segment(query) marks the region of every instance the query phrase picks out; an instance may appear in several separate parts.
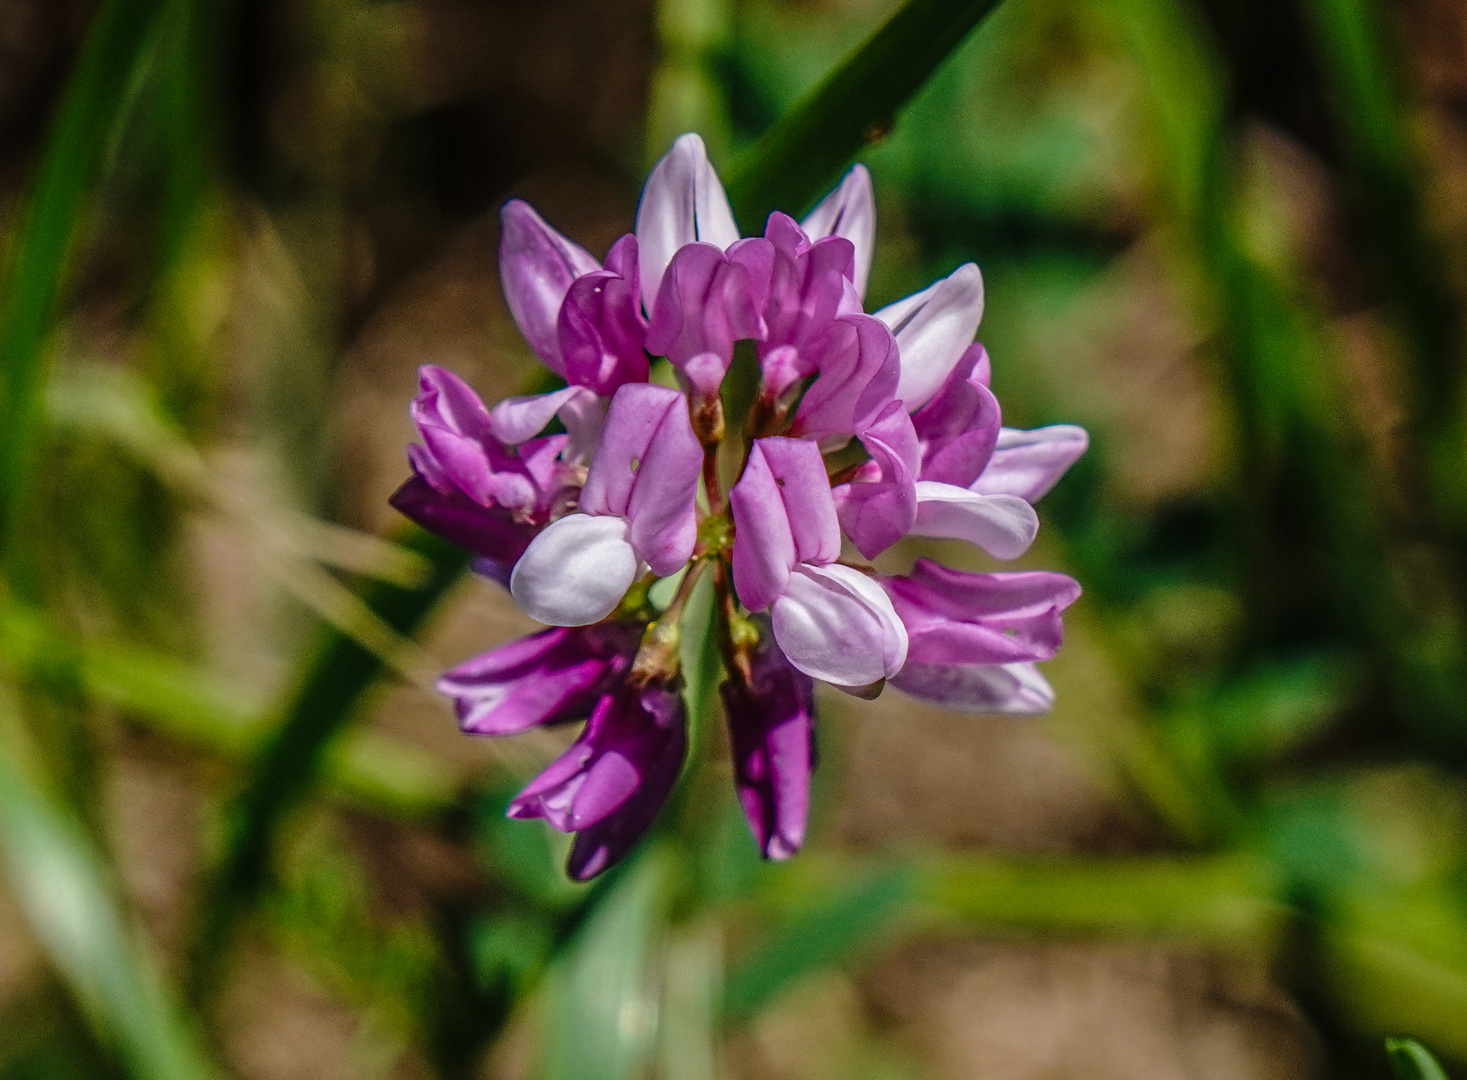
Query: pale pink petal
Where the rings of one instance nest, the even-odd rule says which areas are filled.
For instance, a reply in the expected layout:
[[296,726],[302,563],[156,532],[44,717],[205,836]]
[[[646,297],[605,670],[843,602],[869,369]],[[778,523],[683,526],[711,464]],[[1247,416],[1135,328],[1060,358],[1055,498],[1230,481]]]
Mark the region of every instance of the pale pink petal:
[[1051,686],[1033,663],[1015,663],[1000,665],[955,665],[910,663],[890,683],[909,695],[961,712],[1018,715],[1033,715],[1047,712],[1052,706],[1055,694]]
[[844,688],[866,687],[896,674],[902,667],[907,653],[907,635],[885,592],[874,580],[857,570],[838,564],[818,568],[803,564],[795,568],[782,595],[773,604],[771,614],[774,637],[791,664],[808,675]]
[[919,293],[899,301],[875,314],[890,327],[900,350],[901,375],[895,395],[913,412],[936,394],[973,340],[983,312],[983,287],[981,275],[975,264],[962,265],[948,277]]
[[1037,533],[1038,519],[1032,507],[1026,501],[1010,495],[980,495],[953,485],[922,481],[915,484],[918,503],[916,520],[910,534],[924,537],[962,539],[975,544],[997,558],[1004,559],[1015,558],[1027,550]]
[[577,277],[600,269],[600,265],[589,253],[554,230],[526,202],[511,199],[501,210],[500,273],[505,296],[512,315],[528,343],[552,370],[564,375],[557,328],[559,310],[569,288]]
[[649,314],[653,311],[663,275],[674,254],[686,244],[702,240],[724,250],[740,238],[724,189],[706,154],[706,148],[698,134],[682,135],[649,175],[638,208],[635,230],[639,248],[642,302]]
[[980,494],[1009,494],[1033,502],[1047,493],[1088,446],[1088,433],[1082,428],[1071,425],[1055,425],[1033,430],[1005,428],[1000,431],[995,450],[987,466],[971,487]]
[[846,175],[839,186],[820,203],[801,224],[812,241],[829,235],[850,240],[854,247],[854,268],[852,280],[856,294],[864,298],[874,250],[875,232],[875,208],[870,174],[864,165],[856,164]]

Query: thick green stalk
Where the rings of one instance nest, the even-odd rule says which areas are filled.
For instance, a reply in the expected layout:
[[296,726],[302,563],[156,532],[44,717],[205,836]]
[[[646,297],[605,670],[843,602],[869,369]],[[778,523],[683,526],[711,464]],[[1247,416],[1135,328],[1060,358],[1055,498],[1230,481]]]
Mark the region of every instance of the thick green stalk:
[[744,232],[761,231],[766,216],[775,209],[798,215],[830,185],[838,172],[866,145],[892,126],[897,111],[911,98],[976,25],[997,6],[999,0],[910,0],[767,131],[736,165],[727,188]]
[[11,557],[20,506],[26,487],[39,427],[46,368],[45,340],[54,316],[69,255],[85,217],[85,200],[104,164],[115,126],[127,107],[128,89],[147,60],[154,27],[166,0],[108,0],[95,17],[54,120],[7,264],[3,297],[0,301],[0,555]]

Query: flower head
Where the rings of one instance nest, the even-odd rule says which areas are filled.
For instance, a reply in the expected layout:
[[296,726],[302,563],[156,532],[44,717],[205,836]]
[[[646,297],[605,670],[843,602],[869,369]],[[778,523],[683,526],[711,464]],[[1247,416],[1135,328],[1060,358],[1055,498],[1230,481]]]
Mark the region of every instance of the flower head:
[[[1062,611],[1078,597],[1078,585],[1060,573],[965,573],[921,558],[906,576],[881,576],[846,552],[871,560],[908,536],[964,539],[1000,560],[1024,553],[1039,527],[1033,506],[1087,446],[1084,430],[1065,425],[1026,431],[1003,427],[984,349],[973,340],[983,309],[982,277],[972,264],[871,315],[862,309],[876,229],[870,175],[858,165],[803,222],[775,212],[760,235],[741,238],[722,185],[697,135],[685,135],[651,172],[630,233],[599,262],[517,200],[504,206],[500,264],[508,306],[533,350],[565,384],[562,389],[485,406],[455,375],[429,366],[412,410],[423,444],[408,449],[413,474],[392,500],[409,517],[474,551],[526,613],[552,628],[465,662],[440,680],[467,733],[497,735],[586,718],[580,737],[512,802],[509,813],[576,834],[567,871],[579,881],[596,875],[628,851],[650,826],[684,766],[687,736],[678,658],[681,615],[701,575],[712,576],[716,639],[727,676],[721,687],[738,796],[764,856],[786,859],[802,846],[814,758],[814,681],[870,697],[890,684],[914,696],[960,709],[1012,713],[1043,712],[1054,695],[1036,666],[1060,647]],[[739,342],[750,342],[758,376],[748,416],[724,416],[725,388]],[[732,440],[742,462],[725,496],[720,479],[720,447]],[[653,583],[682,575],[661,611],[649,602]]]

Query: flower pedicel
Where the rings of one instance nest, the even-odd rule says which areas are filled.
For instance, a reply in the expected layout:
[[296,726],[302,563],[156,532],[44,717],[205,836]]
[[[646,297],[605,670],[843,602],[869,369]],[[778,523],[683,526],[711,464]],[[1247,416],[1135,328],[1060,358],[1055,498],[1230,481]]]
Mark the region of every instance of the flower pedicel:
[[[622,857],[648,828],[676,781],[688,747],[678,662],[679,617],[696,580],[711,575],[725,680],[721,688],[739,798],[765,857],[787,859],[803,842],[813,754],[814,679],[869,698],[886,686],[959,710],[1025,714],[1047,710],[1054,696],[1034,662],[1052,657],[1061,643],[1061,613],[1080,593],[1075,581],[1056,572],[968,573],[920,559],[907,576],[887,577],[842,559],[843,536],[868,561],[906,535],[967,540],[1000,560],[1023,554],[1039,526],[1032,505],[1086,448],[1086,432],[1068,424],[1030,431],[1002,428],[984,349],[973,341],[983,309],[982,279],[974,264],[872,315],[862,309],[875,234],[870,175],[859,165],[801,224],[776,211],[761,237],[742,238],[700,138],[685,134],[649,175],[632,233],[614,244],[603,263],[550,227],[523,201],[504,207],[500,271],[511,312],[534,351],[568,385],[552,393],[505,400],[490,409],[452,372],[425,366],[411,412],[423,442],[408,449],[413,474],[391,500],[404,515],[477,554],[477,569],[507,585],[521,609],[553,628],[478,656],[441,679],[466,732],[501,736],[552,723],[587,718],[581,737],[510,804],[511,817],[539,817],[575,836],[567,872],[584,881]],[[753,341],[761,381],[747,417],[724,417],[720,391],[740,340]],[[735,422],[748,442],[742,473],[726,495],[720,490],[716,451]],[[659,613],[646,599],[653,582],[685,571],[669,606]],[[651,356],[668,359],[680,390],[649,382]],[[557,417],[564,434],[543,434]]]

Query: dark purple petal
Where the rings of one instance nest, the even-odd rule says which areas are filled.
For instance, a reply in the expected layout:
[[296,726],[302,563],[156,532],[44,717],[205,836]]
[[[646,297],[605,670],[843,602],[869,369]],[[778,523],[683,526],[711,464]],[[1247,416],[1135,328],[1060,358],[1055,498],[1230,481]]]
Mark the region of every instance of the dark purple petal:
[[457,491],[444,495],[416,473],[398,488],[389,501],[392,506],[415,523],[472,552],[499,563],[514,564],[545,524],[521,521],[502,507],[484,507]]
[[809,802],[810,776],[815,765],[814,732],[814,685],[812,679],[793,668],[773,641],[766,623],[753,659],[751,681],[747,684],[735,677],[724,682],[720,689],[726,712],[737,789],[744,813],[765,857],[777,860],[787,859],[798,851],[804,838]]
[[585,880],[603,871],[630,848],[652,822],[676,780],[686,752],[686,717],[680,696],[658,685],[640,689],[626,685],[600,699],[579,740],[512,801],[507,814],[515,818],[543,818],[559,830],[580,832],[568,862],[568,873],[577,880]]
[[438,682],[438,691],[453,699],[462,730],[471,734],[504,735],[517,733],[538,725],[579,718],[588,714],[598,697],[605,693],[628,670],[640,640],[639,628],[623,623],[605,623],[594,626],[569,629],[557,628],[512,642],[470,660],[446,672]]

